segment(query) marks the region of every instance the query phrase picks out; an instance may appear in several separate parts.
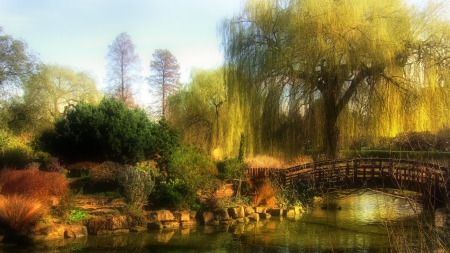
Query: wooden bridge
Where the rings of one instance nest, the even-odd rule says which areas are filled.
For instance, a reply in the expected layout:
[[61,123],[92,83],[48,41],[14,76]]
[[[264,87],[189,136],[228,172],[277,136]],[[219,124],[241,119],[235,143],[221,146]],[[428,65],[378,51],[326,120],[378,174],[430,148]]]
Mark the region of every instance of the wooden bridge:
[[444,197],[447,197],[447,189],[450,189],[449,169],[440,165],[407,160],[384,158],[363,158],[361,159],[346,159],[325,161],[305,164],[283,169],[257,168],[249,168],[249,175],[254,178],[269,177],[277,180],[281,187],[288,187],[295,184],[300,181],[312,184],[318,189],[325,191],[348,188],[366,187],[383,188],[395,188],[414,191],[426,194],[443,201]]

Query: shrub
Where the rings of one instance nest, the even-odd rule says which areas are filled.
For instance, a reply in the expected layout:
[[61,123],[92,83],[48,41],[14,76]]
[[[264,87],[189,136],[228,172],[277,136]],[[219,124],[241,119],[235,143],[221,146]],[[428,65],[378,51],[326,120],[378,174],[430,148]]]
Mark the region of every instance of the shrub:
[[69,188],[67,179],[62,174],[55,172],[48,172],[33,170],[15,170],[5,169],[0,172],[0,177],[1,193],[4,195],[13,195],[17,194],[31,197],[42,198],[46,198],[51,196],[60,197],[65,196],[68,192]]
[[74,209],[70,211],[69,220],[69,222],[73,224],[78,223],[84,222],[84,221],[88,220],[89,216],[87,211],[84,210]]
[[170,180],[167,182],[163,182],[158,185],[150,196],[150,201],[154,206],[159,208],[180,209],[196,209],[199,205],[199,201],[195,192],[192,187],[180,181],[176,180],[174,181]]
[[246,177],[247,173],[247,169],[246,164],[243,163],[243,161],[237,158],[232,158],[234,159],[229,159],[222,162],[219,162],[217,166],[219,174],[219,177],[224,180],[229,180],[240,179]]
[[266,179],[266,180],[261,181],[256,187],[256,191],[254,199],[254,206],[258,206],[261,204],[266,205],[266,206],[271,208],[275,207],[276,197],[278,190],[273,187],[272,186],[270,181]]
[[12,233],[17,234],[22,234],[26,233],[29,228],[33,226],[43,217],[47,210],[47,207],[41,203],[38,199],[35,198],[17,195],[11,195],[4,198],[0,200],[0,222],[5,228],[10,229]]
[[88,175],[89,175],[91,170],[98,167],[101,164],[94,162],[90,162],[84,161],[86,162],[78,162],[67,166],[68,173],[68,177],[72,178],[75,177],[84,177]]
[[89,171],[89,175],[94,182],[95,183],[109,183],[116,182],[119,171],[123,170],[123,166],[117,163],[111,162],[112,161],[108,161],[103,163],[98,166],[93,168]]
[[150,172],[141,171],[131,166],[126,166],[121,170],[119,171],[117,179],[122,190],[122,194],[129,205],[137,205],[142,206],[144,201],[146,201],[148,197],[152,191],[154,187],[154,180]]
[[47,131],[40,136],[38,143],[43,144],[42,148],[55,156],[61,157],[67,163],[83,160],[96,161],[103,161],[108,160],[116,162],[133,164],[151,158],[165,150],[173,136],[171,131],[166,131],[156,123],[150,120],[144,110],[138,108],[130,109],[121,101],[110,98],[104,98],[98,106],[85,103],[78,103],[74,108],[69,110],[66,117],[56,122],[54,131]]
[[0,129],[0,168],[8,167],[13,168],[17,168],[21,169],[25,167],[25,165],[31,162],[33,157],[32,156],[32,148],[26,144],[24,140],[9,133]]
[[209,156],[205,155],[201,150],[193,146],[186,147],[185,145],[176,149],[173,153],[170,160],[168,170],[169,178],[173,180],[179,180],[183,183],[190,186],[194,192],[201,190],[207,190],[212,186],[215,180],[215,176],[218,174],[216,166]]

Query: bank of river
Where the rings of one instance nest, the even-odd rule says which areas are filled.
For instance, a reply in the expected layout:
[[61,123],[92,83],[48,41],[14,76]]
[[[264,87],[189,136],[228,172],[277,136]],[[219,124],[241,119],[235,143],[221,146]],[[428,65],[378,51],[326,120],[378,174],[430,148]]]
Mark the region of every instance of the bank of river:
[[402,247],[398,243],[405,243],[411,248],[422,247],[416,236],[423,232],[416,222],[417,217],[412,208],[412,203],[417,212],[421,212],[421,208],[406,199],[398,198],[368,191],[364,192],[359,191],[342,197],[331,196],[317,203],[306,213],[300,216],[292,218],[282,217],[271,217],[270,219],[231,226],[226,225],[214,226],[196,226],[171,230],[151,230],[139,233],[132,233],[123,235],[97,236],[91,236],[80,238],[59,240],[29,247],[14,246],[1,248],[0,252],[153,252],[279,252],[389,252],[393,249]]

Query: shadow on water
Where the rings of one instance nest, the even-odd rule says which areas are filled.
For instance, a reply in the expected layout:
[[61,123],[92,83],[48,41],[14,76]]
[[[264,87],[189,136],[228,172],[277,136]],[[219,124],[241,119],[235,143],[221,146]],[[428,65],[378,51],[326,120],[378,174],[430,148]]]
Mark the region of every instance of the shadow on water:
[[[387,220],[396,220],[402,223],[402,229],[408,226],[408,233],[416,233],[414,224],[408,225],[409,211],[405,210],[405,204],[400,200],[374,193],[350,194],[344,198],[330,198],[318,203],[302,216],[289,218],[283,217],[275,217],[254,223],[240,224],[233,226],[197,226],[172,230],[152,230],[144,232],[121,235],[99,236],[90,236],[82,238],[59,240],[33,246],[34,247],[14,246],[0,247],[0,252],[147,252],[244,252],[259,252],[263,253],[288,252],[350,252],[355,253],[392,252],[388,235],[385,224]],[[322,208],[325,202],[330,207],[334,206],[342,208]]]

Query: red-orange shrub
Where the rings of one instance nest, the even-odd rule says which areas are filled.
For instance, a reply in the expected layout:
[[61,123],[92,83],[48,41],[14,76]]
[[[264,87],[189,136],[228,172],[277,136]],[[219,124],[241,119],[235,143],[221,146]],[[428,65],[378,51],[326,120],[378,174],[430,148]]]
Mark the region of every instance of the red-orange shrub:
[[1,194],[8,196],[16,194],[31,197],[46,198],[51,196],[62,197],[68,193],[69,188],[67,179],[61,174],[56,172],[47,172],[35,170],[15,170],[5,169],[0,172],[0,178]]
[[256,192],[254,198],[254,206],[257,206],[261,204],[266,205],[266,206],[271,208],[275,207],[276,201],[276,195],[278,191],[278,190],[273,187],[272,186],[270,181],[269,180],[265,180],[261,182],[260,182],[258,186],[254,187],[256,188]]
[[36,224],[45,214],[48,208],[43,204],[36,198],[16,195],[12,195],[0,199],[0,223],[3,227],[8,229],[12,232],[18,234],[22,234],[26,233],[28,229]]

